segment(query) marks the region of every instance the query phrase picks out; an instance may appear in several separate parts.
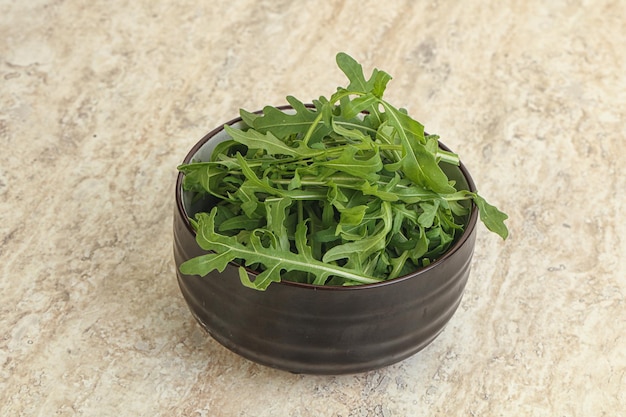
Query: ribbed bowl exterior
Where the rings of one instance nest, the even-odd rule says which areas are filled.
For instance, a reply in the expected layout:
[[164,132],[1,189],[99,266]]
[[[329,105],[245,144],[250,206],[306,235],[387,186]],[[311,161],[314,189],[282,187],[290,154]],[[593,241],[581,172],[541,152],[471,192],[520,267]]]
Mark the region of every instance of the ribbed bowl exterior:
[[[179,286],[186,302],[198,322],[222,345],[244,357],[261,364],[296,373],[321,374],[343,374],[364,372],[393,364],[418,352],[435,339],[453,315],[460,303],[469,274],[475,242],[477,211],[473,206],[464,234],[443,257],[427,267],[403,277],[377,284],[347,287],[328,287],[284,282],[272,284],[263,292],[244,287],[240,282],[237,265],[229,265],[223,273],[214,272],[202,277],[181,275],[178,267],[186,260],[204,253],[197,243],[183,206],[181,183],[183,175],[179,175],[176,187],[177,206],[174,215],[174,253]],[[475,187],[465,168],[461,166],[461,171],[472,191]],[[214,135],[214,130],[199,142],[195,150]],[[194,153],[193,149],[185,160],[189,161]]]

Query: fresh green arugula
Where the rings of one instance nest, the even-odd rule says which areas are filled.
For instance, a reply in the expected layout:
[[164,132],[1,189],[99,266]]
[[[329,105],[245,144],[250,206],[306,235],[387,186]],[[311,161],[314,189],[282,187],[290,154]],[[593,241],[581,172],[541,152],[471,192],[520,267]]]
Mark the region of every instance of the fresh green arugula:
[[[223,127],[232,139],[219,144],[212,153],[210,161],[192,162],[178,167],[184,174],[183,188],[198,198],[210,201],[205,212],[197,213],[191,221],[197,235],[197,244],[208,253],[184,262],[179,268],[183,274],[203,276],[214,270],[222,271],[231,261],[240,264],[240,280],[248,287],[263,290],[273,282],[284,280],[319,285],[350,285],[369,284],[398,277],[430,264],[443,255],[463,232],[471,204],[475,204],[486,227],[506,239],[508,231],[504,221],[508,217],[474,191],[458,189],[442,168],[443,164],[459,164],[458,156],[439,147],[438,136],[425,134],[423,125],[383,99],[383,93],[392,76],[376,68],[367,80],[361,65],[345,53],[338,53],[337,64],[348,78],[349,86],[337,90],[329,99],[321,97],[309,107],[290,95],[287,99],[293,110],[289,113],[268,105],[260,114],[240,110],[245,128]],[[249,269],[258,272],[250,278]]]

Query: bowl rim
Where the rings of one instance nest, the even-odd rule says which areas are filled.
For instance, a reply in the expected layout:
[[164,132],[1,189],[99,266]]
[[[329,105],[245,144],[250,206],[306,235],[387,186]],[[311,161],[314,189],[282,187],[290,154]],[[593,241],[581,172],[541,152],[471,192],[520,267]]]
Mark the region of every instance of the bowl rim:
[[[472,200],[469,217],[464,232],[444,254],[429,265],[421,268],[399,277],[375,283],[344,286],[330,285],[319,285],[282,280],[271,285],[280,285],[318,291],[348,291],[373,289],[399,283],[411,279],[416,279],[442,264],[455,253],[461,249],[470,237],[477,224],[478,209]],[[193,157],[207,142],[224,129],[224,125],[232,126],[244,120],[240,117],[236,117],[221,125],[216,127],[202,137],[189,151],[183,160],[183,164],[191,163]],[[175,188],[176,208],[176,215],[181,216],[186,229],[195,237],[195,233],[187,215],[182,196],[182,185],[184,174],[178,171]],[[469,172],[461,160],[458,167],[468,184],[469,191],[476,192],[476,186]],[[275,107],[280,110],[292,109],[292,105],[281,105]],[[452,150],[439,140],[439,146],[446,151]],[[256,272],[245,267],[248,274],[255,276]],[[236,267],[243,266],[234,262],[228,263]],[[262,114],[263,110],[256,110],[253,114]],[[313,104],[305,104],[309,108],[314,108]]]

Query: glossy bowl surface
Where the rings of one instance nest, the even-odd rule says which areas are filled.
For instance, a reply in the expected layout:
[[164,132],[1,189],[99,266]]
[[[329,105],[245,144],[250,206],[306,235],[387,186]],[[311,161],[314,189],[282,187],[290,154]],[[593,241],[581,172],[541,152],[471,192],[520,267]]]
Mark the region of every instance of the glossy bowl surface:
[[[264,365],[296,373],[323,374],[343,374],[364,372],[393,364],[415,354],[434,340],[454,314],[461,300],[468,277],[475,243],[477,209],[472,205],[465,232],[445,255],[427,267],[402,277],[376,284],[345,287],[318,286],[287,282],[273,283],[263,292],[244,287],[239,280],[237,265],[229,265],[223,273],[213,272],[204,277],[182,275],[178,267],[186,260],[204,253],[195,240],[195,234],[187,218],[200,208],[192,206],[190,196],[182,190],[182,174],[178,174],[175,192],[176,204],[174,216],[174,253],[179,287],[193,315],[215,340],[239,355]],[[216,144],[227,137],[221,126],[202,138],[190,151],[183,161],[206,160]],[[475,191],[474,183],[463,164],[447,174],[468,189]],[[238,117],[227,123],[234,126],[242,122]]]

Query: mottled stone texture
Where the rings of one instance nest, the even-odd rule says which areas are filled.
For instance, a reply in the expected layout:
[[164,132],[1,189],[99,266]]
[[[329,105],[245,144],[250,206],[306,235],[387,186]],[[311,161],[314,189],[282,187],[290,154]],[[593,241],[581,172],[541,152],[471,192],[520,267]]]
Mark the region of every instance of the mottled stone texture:
[[[337,1],[148,1],[0,1],[0,405],[2,416],[289,416],[378,417],[425,416],[620,416],[626,408],[626,197],[626,53],[626,2],[620,1]],[[171,251],[171,220],[176,167],[188,150],[208,130],[235,116],[240,106],[253,111],[267,104],[283,104],[288,93],[307,101],[330,93],[345,80],[333,62],[336,51],[348,51],[370,71],[375,65],[395,76],[388,88],[388,100],[407,109],[462,156],[484,196],[510,214],[511,239],[504,242],[481,226],[472,272],[462,306],[439,338],[420,354],[386,369],[354,376],[326,377],[295,375],[261,367],[231,353],[207,336],[192,318],[177,288]]]

